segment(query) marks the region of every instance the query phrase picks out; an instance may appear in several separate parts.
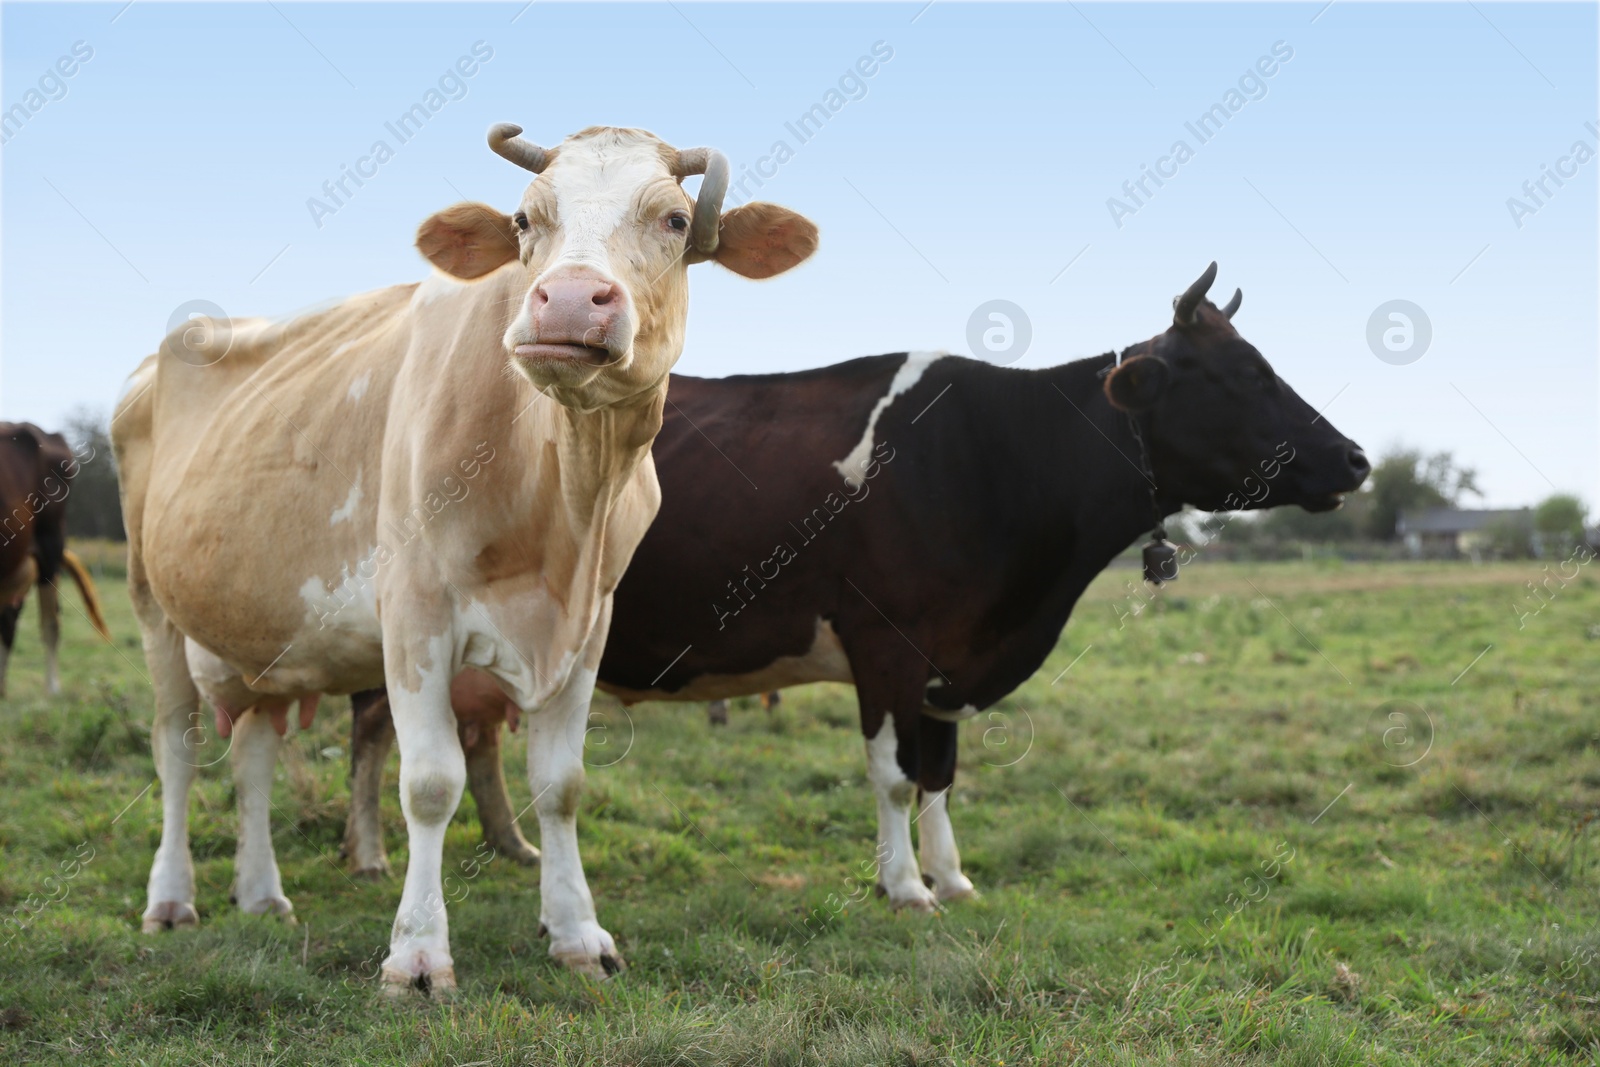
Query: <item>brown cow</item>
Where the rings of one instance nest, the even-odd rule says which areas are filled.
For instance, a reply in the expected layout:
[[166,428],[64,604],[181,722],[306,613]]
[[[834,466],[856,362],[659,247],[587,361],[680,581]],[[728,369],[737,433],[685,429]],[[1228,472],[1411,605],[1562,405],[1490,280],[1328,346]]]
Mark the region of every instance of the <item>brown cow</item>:
[[[144,365],[113,423],[130,549],[130,588],[157,696],[153,743],[162,786],[163,832],[150,874],[144,924],[149,932],[198,922],[187,828],[187,795],[197,770],[192,722],[203,694],[230,742],[240,813],[235,898],[246,913],[290,914],[271,845],[269,792],[288,703],[299,700],[303,725],[318,694],[364,690],[387,681],[401,759],[401,800],[410,836],[409,867],[381,978],[388,993],[455,988],[445,906],[444,834],[468,776],[451,706],[451,680],[468,665],[486,671],[524,713],[531,782],[544,845],[539,917],[555,960],[597,976],[622,966],[612,936],[600,925],[579,856],[577,828],[585,721],[617,583],[660,502],[649,448],[662,419],[669,371],[683,350],[690,264],[710,260],[748,278],[770,278],[804,261],[816,247],[816,227],[780,206],[754,202],[722,214],[728,162],[712,149],[678,150],[644,130],[591,127],[546,150],[505,124],[489,131],[492,149],[535,175],[510,215],[483,204],[456,204],[423,222],[415,243],[439,272],[425,282],[382,289],[290,321],[236,320],[175,332]],[[681,183],[705,174],[696,198]]]
[[92,625],[109,641],[110,636],[92,580],[78,557],[66,548],[65,517],[72,479],[78,473],[79,461],[62,435],[47,432],[30,423],[0,422],[0,698],[5,695],[7,667],[20,613],[31,586],[38,585],[41,631],[46,657],[46,693],[56,696],[60,692],[58,657],[60,603],[56,578],[63,569],[72,577],[84,599]]

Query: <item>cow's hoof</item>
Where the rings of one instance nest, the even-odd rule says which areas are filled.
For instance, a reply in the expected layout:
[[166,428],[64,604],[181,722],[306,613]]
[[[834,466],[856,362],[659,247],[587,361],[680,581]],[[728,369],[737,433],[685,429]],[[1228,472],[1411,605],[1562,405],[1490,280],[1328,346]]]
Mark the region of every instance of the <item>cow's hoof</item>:
[[907,910],[923,914],[935,914],[941,910],[938,899],[932,891],[918,881],[896,889],[884,889],[889,899],[891,910],[896,912]]
[[[604,980],[625,970],[626,966],[610,934],[595,922],[580,922],[571,932],[561,936],[552,935],[551,957],[568,969],[598,980]],[[548,930],[547,925],[541,920],[541,930]]]
[[388,967],[383,968],[381,974],[381,988],[383,996],[395,1000],[405,1000],[417,996],[424,996],[435,1001],[448,1001],[456,995],[458,988],[452,965],[446,965],[419,975]]
[[593,956],[582,953],[552,953],[552,957],[567,969],[590,978],[602,981],[621,973],[626,969],[626,964],[620,955],[613,951]]
[[383,850],[369,850],[346,845],[341,851],[341,858],[347,860],[352,878],[375,881],[389,878],[392,872],[389,860]]
[[977,899],[980,895],[966,875],[959,874],[941,881],[927,874],[923,876],[924,883],[935,892],[937,899],[942,903],[963,900]]
[[296,925],[297,921],[293,914],[293,904],[285,897],[277,895],[246,902],[237,902],[243,914],[265,916],[281,916],[288,925]]
[[151,905],[143,915],[142,930],[145,934],[158,933],[167,930],[198,926],[198,914],[192,903],[180,901],[164,901]]
[[907,911],[919,914],[930,915],[937,914],[942,910],[937,900],[931,897],[926,898],[913,898],[898,902],[891,902],[891,909],[896,912]]

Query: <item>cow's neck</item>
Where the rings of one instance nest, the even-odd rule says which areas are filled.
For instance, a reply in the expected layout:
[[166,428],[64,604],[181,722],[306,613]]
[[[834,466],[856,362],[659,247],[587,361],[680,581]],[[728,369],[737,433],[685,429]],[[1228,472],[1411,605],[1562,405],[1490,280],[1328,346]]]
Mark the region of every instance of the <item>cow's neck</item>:
[[[1154,524],[1149,483],[1142,473],[1139,447],[1127,416],[1109,405],[1100,374],[1115,358],[1109,354],[1038,371],[1007,375],[1010,394],[1004,398],[1006,417],[994,431],[1004,436],[999,451],[1006,456],[1006,465],[1041,483],[1028,495],[1030,512],[1023,526],[1043,530],[1052,543],[1038,547],[1012,595],[1032,603],[1030,623],[1016,628],[1001,645],[973,656],[963,690],[949,699],[984,708],[1013,690],[1035,672],[1057,644],[1063,627],[1089,583],[1132,543],[1148,533]],[[1163,496],[1157,495],[1163,514],[1176,510]],[[995,500],[995,508],[1018,506]]]
[[624,399],[588,410],[562,405],[510,368],[496,328],[463,341],[459,333],[461,321],[497,322],[507,302],[521,298],[520,277],[510,271],[461,292],[459,305],[436,304],[440,320],[419,323],[421,352],[435,336],[446,346],[446,356],[408,360],[403,401],[413,398],[424,414],[421,446],[410,450],[411,486],[432,488],[454,474],[462,458],[477,455],[483,473],[471,480],[465,506],[440,513],[457,531],[443,542],[451,556],[442,563],[461,589],[476,586],[509,598],[538,594],[555,598],[565,619],[582,629],[614,585],[654,512],[658,496],[648,450],[660,425],[666,390],[665,380]]
[[563,406],[529,388],[520,391],[526,413],[509,427],[515,465],[517,506],[505,510],[491,543],[496,552],[537,563],[543,585],[581,615],[620,580],[622,565],[644,534],[655,507],[654,471],[648,467],[650,445],[661,424],[666,388],[664,384],[622,402],[586,412]]
[[[1065,438],[1063,456],[1094,457],[1080,462],[1066,461],[1058,468],[1054,497],[1062,521],[1072,523],[1077,543],[1073,570],[1085,570],[1090,579],[1102,570],[1134,540],[1154,527],[1158,510],[1162,516],[1176,510],[1145,472],[1147,462],[1128,415],[1112,407],[1104,395],[1102,373],[1115,359],[1109,353],[1042,371],[1052,387],[1041,391],[1049,399],[1070,401],[1055,412],[1055,420]],[[1152,490],[1157,503],[1152,508]]]

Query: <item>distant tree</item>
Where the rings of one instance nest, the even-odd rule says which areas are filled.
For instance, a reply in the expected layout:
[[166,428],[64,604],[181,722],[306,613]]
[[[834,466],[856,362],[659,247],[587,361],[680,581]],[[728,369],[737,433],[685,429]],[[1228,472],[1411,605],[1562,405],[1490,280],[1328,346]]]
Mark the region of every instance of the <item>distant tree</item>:
[[1457,465],[1452,454],[1448,451],[1427,455],[1419,450],[1399,448],[1381,457],[1363,490],[1370,504],[1367,516],[1366,535],[1381,540],[1395,539],[1397,521],[1401,510],[1444,506],[1457,507],[1466,494],[1482,495],[1476,483],[1476,471]]
[[1566,556],[1583,540],[1586,508],[1578,497],[1568,494],[1556,494],[1547,498],[1536,507],[1534,514],[1534,528],[1539,535],[1545,555]]
[[112,454],[108,422],[102,412],[80,407],[67,417],[63,431],[79,460],[79,469],[73,481],[67,507],[68,536],[84,538],[103,538],[120,541],[127,539],[122,520],[117,474]]

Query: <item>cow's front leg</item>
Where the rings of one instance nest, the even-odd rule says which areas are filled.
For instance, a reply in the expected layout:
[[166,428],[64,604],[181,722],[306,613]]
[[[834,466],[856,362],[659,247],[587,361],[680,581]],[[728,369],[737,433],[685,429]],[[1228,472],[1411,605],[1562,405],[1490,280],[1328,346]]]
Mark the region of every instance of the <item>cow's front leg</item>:
[[[911,837],[912,808],[917,794],[916,785],[901,766],[900,754],[905,747],[896,728],[903,724],[903,717],[884,715],[877,733],[866,741],[868,777],[876,798],[879,827],[877,860],[880,885],[895,910],[906,908],[924,912],[937,911],[937,897],[922,881]],[[909,746],[914,750],[914,733]]]
[[[245,914],[292,916],[293,906],[283,892],[271,837],[270,818],[272,807],[270,796],[281,740],[273,721],[272,702],[266,700],[240,718],[233,726],[231,758],[239,815],[233,900]],[[281,722],[283,702],[279,701],[279,718]]]
[[402,897],[391,935],[390,953],[382,965],[382,980],[386,994],[400,996],[417,987],[437,996],[447,996],[457,988],[449,942],[442,870],[446,828],[460,801],[466,778],[465,763],[450,702],[450,681],[455,668],[453,634],[447,631],[424,642],[408,641],[404,636],[385,633],[385,666],[391,711],[400,754],[400,797],[408,831],[409,853]]
[[880,632],[862,628],[847,638],[846,646],[855,679],[867,760],[867,776],[876,801],[879,828],[877,848],[878,887],[895,910],[906,908],[929,914],[938,910],[937,897],[923,882],[912,843],[911,824],[916,793],[918,726],[926,687],[927,663],[904,655],[904,640],[894,629]]
[[959,730],[957,722],[941,720],[925,713],[919,717],[917,754],[919,791],[917,825],[923,879],[941,902],[972,897],[976,892],[971,881],[962,873],[960,856],[949,815],[949,798],[955,771]]
[[583,657],[560,692],[527,717],[529,778],[541,831],[541,929],[551,937],[550,955],[571,969],[598,977],[617,973],[625,966],[610,934],[599,925],[580,859],[576,821],[585,774],[583,755],[589,708],[609,616],[607,608]]

